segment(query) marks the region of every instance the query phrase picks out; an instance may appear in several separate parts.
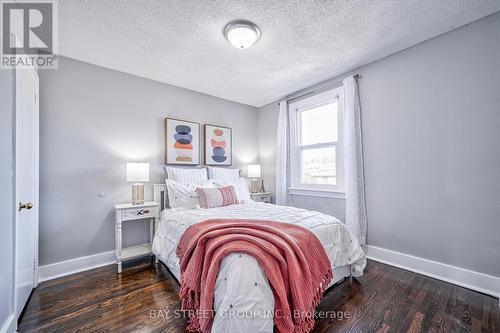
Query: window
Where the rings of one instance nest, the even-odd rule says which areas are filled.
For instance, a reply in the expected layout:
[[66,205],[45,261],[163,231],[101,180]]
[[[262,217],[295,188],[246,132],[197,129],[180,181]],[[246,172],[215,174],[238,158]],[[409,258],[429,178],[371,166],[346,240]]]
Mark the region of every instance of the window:
[[291,173],[291,190],[299,190],[334,191],[341,192],[343,188],[343,175],[342,144],[341,139],[342,135],[341,88],[342,87],[299,100],[290,104],[291,155],[290,159]]

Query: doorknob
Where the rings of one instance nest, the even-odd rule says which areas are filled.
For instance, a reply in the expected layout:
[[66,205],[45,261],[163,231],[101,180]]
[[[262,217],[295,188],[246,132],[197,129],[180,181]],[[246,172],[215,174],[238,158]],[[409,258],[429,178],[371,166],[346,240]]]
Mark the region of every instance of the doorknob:
[[23,203],[25,204],[19,203],[19,211],[21,211],[23,209],[28,209],[28,210],[32,208],[33,208],[33,204],[28,202],[29,203]]

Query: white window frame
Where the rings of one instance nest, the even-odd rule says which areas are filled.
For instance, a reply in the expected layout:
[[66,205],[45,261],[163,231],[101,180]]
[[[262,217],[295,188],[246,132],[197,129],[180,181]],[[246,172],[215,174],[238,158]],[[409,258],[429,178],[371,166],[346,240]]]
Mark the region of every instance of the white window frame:
[[[344,198],[344,172],[343,149],[343,144],[342,140],[343,136],[343,111],[342,96],[343,86],[303,98],[289,104],[290,142],[290,183],[289,194],[311,195]],[[299,116],[301,112],[320,105],[330,103],[337,99],[337,107],[338,141],[332,142],[304,145],[300,144],[301,133]],[[336,178],[337,184],[333,185],[329,184],[311,184],[301,183],[302,150],[310,148],[324,148],[334,146],[336,149]]]

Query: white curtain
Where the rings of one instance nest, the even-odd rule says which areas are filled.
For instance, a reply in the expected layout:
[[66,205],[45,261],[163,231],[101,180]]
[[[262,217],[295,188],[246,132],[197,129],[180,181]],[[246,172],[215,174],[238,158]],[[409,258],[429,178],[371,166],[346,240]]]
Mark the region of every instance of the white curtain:
[[367,221],[363,165],[362,138],[360,109],[357,82],[353,77],[348,77],[343,82],[343,122],[344,169],[345,177],[346,215],[346,224],[352,233],[357,237],[360,244],[366,244]]
[[281,101],[279,106],[280,106],[277,130],[276,155],[276,204],[281,205],[288,205],[289,203],[287,190],[289,173],[288,156],[288,106],[287,101]]

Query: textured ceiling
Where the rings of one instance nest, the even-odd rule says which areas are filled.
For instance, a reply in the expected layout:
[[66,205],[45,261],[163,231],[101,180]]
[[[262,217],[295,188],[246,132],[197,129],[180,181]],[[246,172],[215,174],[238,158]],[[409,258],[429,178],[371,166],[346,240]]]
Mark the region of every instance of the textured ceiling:
[[[345,1],[213,0],[151,0],[147,1],[127,0],[90,1],[86,0],[61,0],[59,4],[60,55],[231,100],[259,107],[296,91],[391,54],[500,10],[500,0],[387,0]],[[236,19],[247,19],[256,23],[262,31],[261,39],[248,50],[238,50],[227,42],[222,33],[225,24]]]

